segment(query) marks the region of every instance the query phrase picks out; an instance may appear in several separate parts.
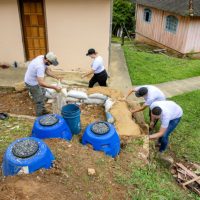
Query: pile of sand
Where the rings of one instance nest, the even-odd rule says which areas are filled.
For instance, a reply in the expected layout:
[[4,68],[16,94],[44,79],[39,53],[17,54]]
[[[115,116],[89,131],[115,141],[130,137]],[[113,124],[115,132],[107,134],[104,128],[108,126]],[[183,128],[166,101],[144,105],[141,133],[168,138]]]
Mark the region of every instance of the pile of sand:
[[119,135],[124,136],[138,136],[142,134],[139,126],[132,117],[132,113],[129,110],[128,106],[126,102],[123,102],[117,101],[113,106],[110,112],[112,112],[111,113],[115,119],[115,126]]
[[[121,100],[123,96],[123,95],[120,91],[116,90],[106,87],[96,87],[88,89],[88,94],[96,93],[100,93],[109,96],[115,103],[110,111],[113,116],[115,120],[115,126],[120,136],[139,136],[145,132],[143,131],[142,131],[140,127],[133,118],[129,108],[131,108],[139,106],[138,103],[133,101],[129,107],[129,103],[126,102]],[[138,114],[140,123],[138,124],[144,124],[145,126],[144,118],[142,114],[139,115]]]
[[96,86],[98,87],[89,88],[87,93],[90,94],[96,93],[100,93],[112,98],[114,100],[118,100],[123,98],[123,95],[120,91],[112,89],[108,87],[102,87]]

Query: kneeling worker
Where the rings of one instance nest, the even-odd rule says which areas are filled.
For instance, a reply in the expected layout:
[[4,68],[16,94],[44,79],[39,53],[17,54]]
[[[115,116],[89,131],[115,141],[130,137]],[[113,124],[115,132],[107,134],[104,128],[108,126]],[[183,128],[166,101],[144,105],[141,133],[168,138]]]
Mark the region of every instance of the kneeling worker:
[[89,88],[91,88],[98,82],[100,86],[102,86],[106,87],[107,85],[106,81],[107,81],[108,76],[104,66],[103,58],[100,56],[98,54],[95,50],[96,49],[89,49],[86,55],[93,59],[93,61],[91,65],[91,71],[90,71],[81,77],[83,78],[92,74],[94,74],[90,81],[89,82]]
[[155,120],[159,120],[159,118],[161,122],[161,126],[159,132],[156,133],[149,136],[149,139],[153,140],[154,139],[158,139],[158,143],[160,146],[159,150],[161,153],[166,150],[167,146],[168,146],[168,142],[170,134],[173,132],[179,123],[183,114],[183,110],[182,109],[179,105],[172,101],[159,101],[152,103],[150,107],[151,111],[151,120],[150,127],[153,128],[154,122]]
[[51,70],[48,66],[52,65],[57,66],[58,64],[57,58],[55,54],[52,52],[50,52],[45,55],[38,56],[29,63],[24,79],[26,86],[31,94],[36,105],[36,115],[39,116],[49,113],[45,110],[45,96],[44,91],[42,87],[47,88],[55,89],[58,92],[62,89],[56,86],[53,86],[45,82],[44,78],[45,74],[56,79],[60,79],[61,78],[53,74]]
[[131,111],[132,113],[133,114],[137,112],[143,111],[144,110],[152,104],[153,102],[158,101],[162,101],[166,100],[166,98],[163,92],[158,88],[154,86],[150,85],[143,85],[145,86],[136,87],[136,88],[131,90],[125,98],[126,99],[134,92],[136,97],[140,97],[144,98],[145,102],[142,106],[142,107]]

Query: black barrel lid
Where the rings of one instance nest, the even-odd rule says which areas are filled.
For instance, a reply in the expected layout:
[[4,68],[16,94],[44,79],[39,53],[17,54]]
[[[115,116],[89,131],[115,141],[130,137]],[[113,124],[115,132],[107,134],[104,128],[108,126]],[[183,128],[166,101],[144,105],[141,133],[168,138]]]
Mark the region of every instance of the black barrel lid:
[[110,129],[109,125],[105,122],[97,122],[93,124],[91,128],[92,132],[95,134],[99,135],[103,135],[109,132],[110,130]]
[[39,146],[37,142],[31,139],[26,139],[28,140],[23,140],[18,142],[13,146],[12,151],[13,155],[19,158],[28,158],[36,154],[39,149]]
[[40,125],[45,126],[52,126],[56,124],[59,120],[56,116],[52,114],[53,115],[46,115],[42,117],[39,121]]

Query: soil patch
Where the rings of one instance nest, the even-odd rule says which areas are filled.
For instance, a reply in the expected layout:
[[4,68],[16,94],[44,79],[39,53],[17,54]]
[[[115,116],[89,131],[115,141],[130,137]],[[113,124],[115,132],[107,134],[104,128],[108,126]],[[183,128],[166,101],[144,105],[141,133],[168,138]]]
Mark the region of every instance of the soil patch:
[[24,91],[20,92],[4,93],[0,92],[0,100],[1,98],[0,105],[0,112],[13,113],[13,114],[26,115],[34,116],[35,114],[35,110],[33,101],[30,98],[28,94],[28,91]]

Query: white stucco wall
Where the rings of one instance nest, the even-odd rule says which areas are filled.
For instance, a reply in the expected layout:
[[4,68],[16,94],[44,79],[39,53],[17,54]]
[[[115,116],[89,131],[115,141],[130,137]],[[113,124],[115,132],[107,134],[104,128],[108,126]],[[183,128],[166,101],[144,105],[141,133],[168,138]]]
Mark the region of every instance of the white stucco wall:
[[19,62],[23,62],[24,60],[24,53],[22,40],[21,31],[20,19],[18,9],[17,0],[1,0],[0,3],[0,54],[0,63],[4,63],[4,62],[8,63],[12,63],[15,61]]
[[47,25],[48,41],[49,49],[57,54],[60,65],[65,71],[77,70],[82,71],[89,70],[91,59],[85,56],[86,53],[89,48],[95,48],[104,59],[106,68],[108,67],[109,53],[109,45],[110,23],[110,8],[111,0],[49,0],[45,0],[46,4],[45,6],[46,14]]

